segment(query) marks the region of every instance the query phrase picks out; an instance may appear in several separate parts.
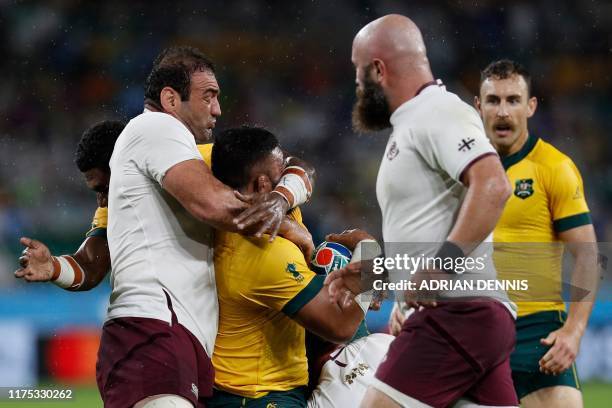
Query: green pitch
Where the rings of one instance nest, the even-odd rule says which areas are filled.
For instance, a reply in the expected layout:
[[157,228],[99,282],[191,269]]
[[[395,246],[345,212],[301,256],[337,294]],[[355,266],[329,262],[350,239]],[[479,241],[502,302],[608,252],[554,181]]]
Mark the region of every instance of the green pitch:
[[38,400],[14,400],[0,399],[0,408],[7,408],[48,408],[70,407],[79,408],[102,408],[103,405],[96,386],[69,386],[54,384],[48,384],[39,386],[39,389],[72,389],[72,399],[50,401]]
[[[62,389],[71,388],[73,391],[73,399],[69,400],[49,402],[23,400],[19,401],[0,400],[0,407],[5,408],[31,408],[53,408],[64,407],[68,408],[72,407],[77,408],[102,408],[102,402],[100,398],[96,387],[92,386],[74,387],[67,387],[59,385],[49,385],[45,388],[52,389]],[[595,382],[583,384],[583,389],[584,403],[585,408],[605,408],[610,407],[610,401],[612,401],[612,384]]]

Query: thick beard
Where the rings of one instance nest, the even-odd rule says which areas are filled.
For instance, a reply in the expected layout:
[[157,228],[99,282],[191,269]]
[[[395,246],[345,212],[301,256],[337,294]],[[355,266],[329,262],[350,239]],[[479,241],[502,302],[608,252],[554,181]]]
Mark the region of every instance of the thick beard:
[[363,82],[363,90],[357,89],[357,99],[353,107],[352,116],[352,121],[353,129],[358,132],[378,131],[391,127],[390,118],[391,114],[389,105],[383,90],[380,84],[374,82],[368,75]]

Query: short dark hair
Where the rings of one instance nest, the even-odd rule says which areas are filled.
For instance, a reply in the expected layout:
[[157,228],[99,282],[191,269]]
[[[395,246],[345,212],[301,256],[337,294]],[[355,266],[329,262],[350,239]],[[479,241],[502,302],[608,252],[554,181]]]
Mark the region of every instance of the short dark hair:
[[151,101],[161,108],[160,94],[162,89],[167,86],[171,87],[178,92],[182,101],[189,100],[191,79],[192,74],[199,71],[208,71],[214,74],[215,70],[213,63],[201,51],[196,48],[187,46],[175,46],[164,49],[156,58],[153,64],[152,70],[146,80],[145,87],[145,100]]
[[531,76],[525,67],[519,63],[508,59],[503,59],[490,63],[481,73],[479,86],[479,90],[485,80],[490,78],[499,79],[507,79],[514,75],[522,76],[527,85],[528,95],[529,97],[532,91]]
[[239,188],[245,186],[249,181],[249,174],[253,166],[260,160],[264,158],[279,146],[279,142],[275,135],[269,131],[260,127],[246,126],[228,129],[216,135],[212,151],[212,171],[215,176],[225,184],[233,188]]
[[123,130],[125,126],[124,122],[113,120],[106,120],[96,124],[85,130],[77,146],[75,154],[75,163],[81,172],[85,172],[92,169],[97,168],[110,174],[109,162],[117,139]]

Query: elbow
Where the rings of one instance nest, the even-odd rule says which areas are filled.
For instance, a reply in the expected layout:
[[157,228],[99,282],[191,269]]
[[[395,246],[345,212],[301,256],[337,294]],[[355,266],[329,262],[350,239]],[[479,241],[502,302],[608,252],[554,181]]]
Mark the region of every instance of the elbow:
[[334,331],[325,336],[327,340],[333,343],[337,344],[341,344],[349,342],[353,336],[354,332],[353,334],[348,334],[348,332],[344,331],[342,332]]
[[344,321],[336,325],[335,325],[333,329],[328,332],[328,336],[325,336],[327,340],[337,344],[348,343],[353,337],[358,328],[360,321],[355,324]]
[[490,185],[490,189],[491,195],[499,204],[499,206],[503,208],[505,204],[510,197],[512,193],[512,189],[510,184],[507,178],[504,173],[505,176],[496,178]]

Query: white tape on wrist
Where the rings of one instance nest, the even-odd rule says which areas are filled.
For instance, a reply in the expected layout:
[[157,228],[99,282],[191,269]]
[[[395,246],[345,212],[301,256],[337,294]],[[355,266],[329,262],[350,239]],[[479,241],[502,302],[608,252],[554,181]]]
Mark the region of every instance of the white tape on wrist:
[[68,255],[63,255],[58,257],[52,257],[53,273],[51,280],[56,285],[65,289],[76,289],[80,287],[84,281],[85,275],[83,270],[73,257]]
[[[363,245],[371,246],[372,250],[368,250],[365,259],[372,259],[382,253],[380,246],[375,240],[371,239],[364,239],[357,244],[353,253],[350,263],[352,263],[361,261],[364,255],[363,252]],[[365,316],[373,299],[373,290],[369,290],[356,296],[355,301],[360,307],[364,313]]]
[[361,261],[363,256],[363,250],[362,245],[368,245],[368,253],[365,259],[372,259],[382,254],[382,250],[380,246],[375,239],[365,239],[358,242],[353,253],[350,263],[357,262]]
[[288,202],[291,209],[307,202],[312,193],[312,186],[305,170],[297,166],[288,166],[284,171],[274,191],[282,195]]

